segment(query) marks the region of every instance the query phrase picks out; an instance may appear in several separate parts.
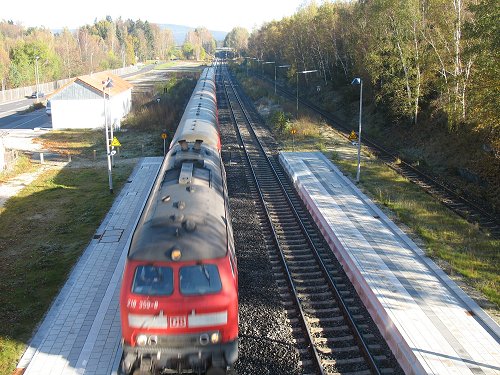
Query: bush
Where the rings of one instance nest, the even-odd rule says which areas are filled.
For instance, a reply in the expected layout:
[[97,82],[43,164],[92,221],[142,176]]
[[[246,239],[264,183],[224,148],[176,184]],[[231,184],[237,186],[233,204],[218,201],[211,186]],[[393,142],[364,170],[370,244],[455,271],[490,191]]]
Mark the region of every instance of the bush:
[[271,125],[276,132],[280,134],[285,134],[290,126],[290,121],[289,119],[283,111],[276,111],[271,114],[269,121]]

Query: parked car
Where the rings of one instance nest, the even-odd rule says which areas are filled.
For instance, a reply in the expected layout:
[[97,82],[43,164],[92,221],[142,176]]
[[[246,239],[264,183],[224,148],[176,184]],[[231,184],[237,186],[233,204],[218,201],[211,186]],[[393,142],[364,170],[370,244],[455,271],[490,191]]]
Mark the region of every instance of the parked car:
[[38,92],[36,91],[31,94],[31,98],[37,98],[37,97],[39,98],[44,97],[44,93],[42,92]]

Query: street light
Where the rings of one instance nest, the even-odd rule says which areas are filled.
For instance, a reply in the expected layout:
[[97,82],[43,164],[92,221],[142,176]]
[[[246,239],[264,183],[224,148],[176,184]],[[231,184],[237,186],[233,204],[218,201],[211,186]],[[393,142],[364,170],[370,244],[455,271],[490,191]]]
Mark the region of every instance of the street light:
[[361,142],[362,120],[362,99],[363,83],[362,79],[358,77],[359,78],[354,78],[352,82],[350,83],[353,85],[360,85],[360,89],[359,110],[359,122],[358,139],[357,160],[357,164],[356,183],[359,183],[360,179],[360,160]]
[[108,77],[106,81],[102,81],[103,87],[103,91],[104,113],[105,121],[106,143],[107,160],[108,168],[108,176],[110,193],[113,194],[112,170],[111,158],[110,143],[110,137],[108,131],[107,111],[105,91],[106,87],[108,90],[108,99],[109,97],[109,89],[114,86],[112,80]]
[[277,81],[277,77],[276,72],[277,68],[289,68],[292,66],[288,64],[285,65],[276,66],[275,64],[275,96],[276,94],[276,89]]
[[[255,60],[259,63],[261,63],[261,74],[264,74],[262,73],[263,71],[263,67],[262,63],[264,60],[258,58]],[[257,74],[258,72],[258,66],[257,68]]]
[[298,119],[299,101],[299,84],[298,86],[299,78],[298,80],[299,74],[307,74],[315,72],[317,72],[317,70],[305,70],[303,71],[296,72],[296,77],[297,77],[296,81],[297,85],[296,104],[296,118]]
[[267,62],[263,62],[263,64],[274,64],[274,93],[276,96],[276,62],[274,61],[265,61]]
[[244,58],[246,62],[246,73],[248,77],[249,64],[249,60],[252,60],[256,58],[248,57],[244,57]]
[[94,74],[93,73],[93,58],[94,52],[91,52],[90,59],[90,75]]
[[36,100],[38,103],[39,95],[39,77],[38,66],[38,62],[39,56],[36,56],[35,59],[35,70],[36,88]]

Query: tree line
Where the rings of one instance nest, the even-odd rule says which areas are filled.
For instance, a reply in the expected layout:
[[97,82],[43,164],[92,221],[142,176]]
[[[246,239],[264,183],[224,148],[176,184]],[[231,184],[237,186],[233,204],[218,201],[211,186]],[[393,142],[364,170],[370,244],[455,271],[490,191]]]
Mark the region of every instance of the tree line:
[[2,90],[35,84],[35,69],[38,68],[39,82],[47,82],[103,70],[114,69],[148,60],[168,60],[174,57],[181,58],[202,60],[215,53],[216,42],[207,28],[198,28],[188,32],[184,45],[180,49],[176,47],[172,31],[168,29],[162,29],[159,25],[139,20],[135,21],[118,19],[114,21],[108,15],[105,19],[95,20],[93,24],[82,26],[73,31],[66,28],[56,33],[42,27],[30,27],[26,28],[11,21],[0,21],[0,81]]
[[436,122],[446,124],[450,131],[480,131],[500,157],[500,125],[498,113],[500,106],[500,2],[492,0],[362,0],[357,2],[323,2],[320,6],[313,2],[304,5],[292,16],[265,24],[250,35],[248,42],[248,55],[266,61],[274,61],[278,64],[291,64],[287,77],[295,79],[296,72],[304,70],[318,70],[318,77],[325,86],[350,83],[354,77],[361,77],[371,99],[386,110],[389,119],[399,123],[418,125],[422,114]]

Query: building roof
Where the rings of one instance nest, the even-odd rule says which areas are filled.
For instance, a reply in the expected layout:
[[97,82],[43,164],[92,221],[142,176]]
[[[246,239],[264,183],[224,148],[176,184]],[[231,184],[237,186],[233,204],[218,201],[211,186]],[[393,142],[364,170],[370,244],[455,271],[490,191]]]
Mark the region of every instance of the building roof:
[[77,77],[75,81],[79,81],[87,85],[92,87],[98,91],[103,92],[103,82],[109,78],[112,80],[113,86],[106,90],[106,94],[113,96],[120,93],[132,88],[132,84],[131,84],[122,78],[106,71],[102,72],[94,73],[91,75],[86,75]]
[[98,72],[90,75],[85,75],[74,78],[70,81],[46,97],[49,99],[55,95],[66,89],[68,87],[76,82],[85,85],[102,94],[103,90],[103,82],[109,78],[112,80],[113,86],[106,90],[106,95],[113,96],[128,90],[134,86],[122,78],[107,71],[102,72]]

